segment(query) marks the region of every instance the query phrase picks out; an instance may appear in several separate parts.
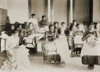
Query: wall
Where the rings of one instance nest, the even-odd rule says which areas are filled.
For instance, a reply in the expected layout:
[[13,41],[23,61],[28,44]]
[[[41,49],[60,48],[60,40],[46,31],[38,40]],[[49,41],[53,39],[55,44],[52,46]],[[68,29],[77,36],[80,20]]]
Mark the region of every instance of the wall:
[[7,9],[7,0],[0,0],[0,8],[5,9]]
[[100,0],[93,0],[93,22],[100,22]]
[[75,1],[74,8],[74,19],[81,23],[81,22],[85,21],[89,21],[90,11],[90,0],[73,0]]
[[4,26],[7,14],[7,0],[0,0],[0,34],[1,32],[4,28]]
[[53,14],[54,12],[53,16],[54,20],[52,21],[57,21],[61,23],[62,22],[66,22],[67,24],[67,0],[62,0],[64,1],[60,0],[54,0],[53,5]]
[[47,14],[45,12],[45,0],[30,0],[31,2],[31,14],[34,13],[35,13],[38,20],[40,20],[42,15],[43,15]]
[[8,0],[8,6],[7,4],[8,8],[7,7],[8,11],[8,15],[10,19],[10,22],[13,23],[17,21],[21,23],[22,23],[28,20],[28,0]]

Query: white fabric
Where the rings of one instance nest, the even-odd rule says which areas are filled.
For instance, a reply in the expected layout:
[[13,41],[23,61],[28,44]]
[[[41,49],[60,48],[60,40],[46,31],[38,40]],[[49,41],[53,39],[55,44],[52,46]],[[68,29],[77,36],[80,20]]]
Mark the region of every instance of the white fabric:
[[[6,43],[7,45],[6,45],[6,48],[8,52],[10,53],[11,56],[7,55],[8,56],[8,60],[7,60],[3,62],[3,64],[2,67],[1,67],[2,69],[24,69],[30,67],[30,63],[28,56],[30,54],[28,52],[30,50],[26,49],[25,45],[22,45],[18,47],[19,44],[19,37],[14,37],[14,36],[9,37],[9,39],[8,38]],[[17,47],[16,46],[17,46]],[[16,48],[15,48],[16,47]]]
[[46,42],[48,43],[44,44],[45,52],[46,50],[46,55],[52,55],[57,54],[56,49],[57,51],[56,45],[55,47],[54,42]]
[[9,36],[5,34],[3,34],[0,36],[1,38],[1,52],[5,50],[6,50],[6,40]]
[[51,51],[55,51],[56,49],[55,45],[53,44],[55,43],[47,43],[44,45],[46,50]]
[[34,25],[38,25],[38,22],[36,18],[32,19],[34,18],[30,18],[28,21],[28,23],[32,22]]
[[6,43],[6,50],[8,50],[11,54],[12,55],[13,55],[13,51],[15,47],[19,45],[19,37],[10,36],[7,40]]
[[38,22],[36,18],[32,19],[34,18],[30,18],[28,21],[28,25],[31,21],[37,30],[38,28]]
[[74,43],[77,44],[83,44],[84,42],[82,40],[82,35],[78,35],[74,37]]
[[63,58],[63,60],[67,65],[69,63],[70,53],[67,41],[67,37],[66,37],[63,35],[61,35],[60,38],[55,40],[54,42],[55,44],[57,49],[57,53],[60,54],[61,58],[62,60]]
[[61,27],[61,34],[65,34],[65,31],[66,27]]
[[93,43],[94,38],[93,40],[93,36],[89,38],[88,41],[89,42],[85,42],[83,47],[82,50],[81,54],[82,56],[85,55],[98,56],[100,56],[100,39],[97,40],[99,41],[94,41]]
[[17,69],[23,69],[31,66],[30,61],[28,57],[29,53],[29,51],[30,50],[26,49],[25,45],[21,45],[18,49],[16,49],[14,57],[15,61],[15,62],[17,65]]
[[24,38],[26,41],[26,47],[33,48],[35,47],[34,39],[34,35],[33,37],[28,37]]

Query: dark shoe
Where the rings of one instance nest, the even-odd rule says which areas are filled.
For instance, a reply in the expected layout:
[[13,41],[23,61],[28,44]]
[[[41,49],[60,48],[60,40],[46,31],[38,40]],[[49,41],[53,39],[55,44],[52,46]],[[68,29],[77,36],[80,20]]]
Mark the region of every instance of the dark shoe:
[[94,65],[88,65],[88,69],[94,69]]

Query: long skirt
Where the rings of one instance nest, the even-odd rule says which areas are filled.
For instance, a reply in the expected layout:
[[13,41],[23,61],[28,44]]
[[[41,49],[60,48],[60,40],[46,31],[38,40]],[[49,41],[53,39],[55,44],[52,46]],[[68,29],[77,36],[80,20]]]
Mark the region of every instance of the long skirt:
[[86,42],[83,46],[81,54],[82,58],[82,63],[85,64],[99,64],[100,62],[100,44],[99,43],[95,43],[95,45],[93,47],[91,46],[87,43]]
[[70,56],[69,45],[68,47],[67,37],[63,35],[60,35],[60,38],[59,38],[54,41],[57,48],[57,53],[61,56],[61,60],[62,58],[63,60],[67,65],[69,62]]
[[7,51],[7,53],[8,59],[3,62],[2,69],[6,70],[9,69],[9,70],[12,69],[25,69],[30,67],[31,65],[30,66],[30,61],[28,55],[29,55],[28,50],[29,49],[25,49],[27,48],[23,45],[21,45],[18,49],[14,49],[13,52],[13,54],[10,53],[12,52]]
[[89,43],[84,43],[81,54],[81,56],[87,55],[94,56],[100,56],[100,44],[96,43],[93,47],[88,44]]

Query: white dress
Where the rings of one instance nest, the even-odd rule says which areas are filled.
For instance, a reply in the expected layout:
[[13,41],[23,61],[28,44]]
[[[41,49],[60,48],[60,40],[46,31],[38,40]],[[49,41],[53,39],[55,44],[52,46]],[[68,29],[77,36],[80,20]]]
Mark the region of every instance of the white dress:
[[38,28],[38,20],[35,18],[30,18],[28,21],[28,25],[31,21],[37,30]]
[[1,52],[5,50],[6,50],[6,41],[9,36],[7,34],[3,34],[0,36],[1,38]]
[[30,50],[26,49],[25,45],[21,45],[20,47],[19,45],[19,48],[15,50],[14,61],[13,65],[17,65],[16,68],[19,69],[25,69],[30,67],[31,66],[30,61],[28,55],[29,57],[29,51]]
[[82,49],[81,56],[87,55],[94,56],[100,56],[100,37],[97,42],[96,40],[95,42],[94,38],[96,37],[93,36],[89,37],[87,41],[89,42],[85,42]]
[[3,63],[2,67],[1,68],[5,70],[10,69],[12,69],[13,68],[12,63],[15,61],[13,60],[17,57],[14,57],[15,51],[15,47],[19,45],[19,37],[14,37],[13,35],[9,37],[6,42],[6,54],[7,58]]
[[63,60],[67,65],[69,63],[70,55],[69,47],[67,41],[67,37],[64,35],[60,35],[59,38],[54,41],[57,49],[57,53],[60,54],[61,58],[62,60],[63,58]]
[[[3,62],[2,69],[7,70],[7,69],[22,69],[26,67],[26,68],[30,66],[30,61],[29,61],[28,55],[29,55],[28,50],[26,49],[25,45],[18,46],[19,45],[19,37],[14,37],[14,36],[12,36],[8,38],[7,42],[6,43],[7,45],[6,45],[6,50],[7,50],[7,57],[9,58],[5,61]],[[17,46],[17,47],[16,46]],[[16,47],[16,48],[15,47]]]

